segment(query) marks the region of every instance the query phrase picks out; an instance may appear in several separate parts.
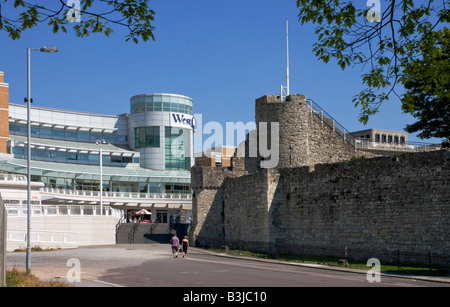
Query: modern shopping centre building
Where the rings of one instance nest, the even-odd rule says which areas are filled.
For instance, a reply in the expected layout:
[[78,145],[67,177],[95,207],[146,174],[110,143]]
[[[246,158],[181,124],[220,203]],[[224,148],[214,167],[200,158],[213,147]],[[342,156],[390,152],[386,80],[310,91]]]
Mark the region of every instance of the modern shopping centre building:
[[[30,115],[31,139],[31,182],[40,182],[41,186],[31,202],[34,207],[48,207],[58,215],[69,215],[74,212],[81,213],[89,212],[94,216],[101,216],[110,209],[123,210],[122,218],[131,219],[136,210],[145,209],[150,213],[139,217],[154,222],[165,224],[189,221],[192,210],[190,183],[190,168],[194,164],[193,145],[193,131],[194,123],[192,99],[186,96],[171,94],[146,94],[130,97],[130,112],[115,116],[49,108],[32,105]],[[27,175],[27,135],[28,113],[26,104],[9,103],[9,85],[4,82],[4,74],[0,72],[0,174],[11,181],[14,176],[19,178]],[[26,208],[26,201],[17,199],[6,199],[2,197],[11,214],[20,216],[25,210],[12,210],[13,206]],[[47,215],[49,210],[34,210]]]

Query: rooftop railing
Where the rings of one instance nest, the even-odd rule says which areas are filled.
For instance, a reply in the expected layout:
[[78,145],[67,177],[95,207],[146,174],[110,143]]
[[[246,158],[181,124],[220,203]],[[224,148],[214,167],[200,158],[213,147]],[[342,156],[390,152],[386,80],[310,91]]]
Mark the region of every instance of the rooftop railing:
[[366,150],[403,152],[428,152],[432,151],[441,150],[442,146],[439,144],[435,144],[415,142],[389,142],[375,141],[368,139],[356,139],[356,148],[359,149]]
[[374,141],[369,139],[363,139],[357,138],[325,111],[316,103],[311,99],[307,99],[308,110],[313,114],[319,117],[322,121],[324,123],[330,127],[351,145],[355,147],[355,149],[360,149],[400,152],[425,152],[438,150],[442,149],[440,144],[434,144],[414,142],[404,142],[402,143]]
[[355,146],[356,138],[342,125],[338,122],[329,114],[324,110],[316,103],[311,99],[307,99],[306,102],[307,102],[308,110],[313,114],[319,117],[322,121],[324,123],[330,127],[334,131],[350,144],[350,145]]

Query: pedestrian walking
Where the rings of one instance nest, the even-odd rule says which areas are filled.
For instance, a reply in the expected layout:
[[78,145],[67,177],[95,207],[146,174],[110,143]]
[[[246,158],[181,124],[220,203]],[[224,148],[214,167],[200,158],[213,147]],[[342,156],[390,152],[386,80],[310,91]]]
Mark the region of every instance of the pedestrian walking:
[[176,258],[178,257],[179,241],[178,236],[177,238],[176,234],[173,234],[172,238],[170,240],[171,245],[172,249],[173,257]]
[[189,243],[187,235],[185,235],[182,241],[182,246],[183,258],[186,258],[187,256],[187,252],[189,245]]

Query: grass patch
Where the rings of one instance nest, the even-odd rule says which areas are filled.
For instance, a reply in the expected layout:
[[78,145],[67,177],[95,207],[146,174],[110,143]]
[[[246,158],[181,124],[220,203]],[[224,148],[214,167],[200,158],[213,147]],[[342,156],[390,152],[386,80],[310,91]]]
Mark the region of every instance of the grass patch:
[[[60,250],[60,248],[48,248],[44,249],[39,246],[33,246],[35,247],[31,247],[31,251],[34,252],[42,252],[51,251]],[[21,249],[16,249],[12,252],[26,252],[27,249],[25,248]]]
[[26,271],[22,271],[15,268],[14,269],[6,271],[6,286],[9,287],[73,287],[73,286],[63,282],[57,281],[50,281],[46,282],[42,281],[37,277],[31,273],[27,273]]
[[[330,266],[338,266],[339,257],[325,256],[301,255],[276,255],[276,256],[265,253],[245,251],[241,250],[229,250],[227,254],[240,256],[253,257],[267,259],[273,259],[291,262],[316,264],[320,264]],[[432,267],[431,270],[428,266],[418,265],[401,265],[399,268],[397,264],[381,264],[381,272],[386,273],[391,273],[412,275],[431,276],[447,276],[439,270],[439,267]],[[348,259],[348,268],[367,270],[371,269],[367,265],[367,262]],[[218,249],[215,251],[224,252],[224,250]]]

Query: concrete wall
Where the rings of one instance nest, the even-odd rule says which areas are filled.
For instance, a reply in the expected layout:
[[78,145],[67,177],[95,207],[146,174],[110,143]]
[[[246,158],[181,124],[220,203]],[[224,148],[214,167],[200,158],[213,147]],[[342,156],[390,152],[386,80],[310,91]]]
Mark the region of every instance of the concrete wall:
[[[31,246],[38,246],[44,249],[49,247],[52,248],[71,248],[80,246],[97,245],[108,245],[116,243],[116,226],[118,219],[112,216],[37,216],[31,218],[31,231],[36,230],[43,233],[42,238],[44,238],[46,233],[54,232],[57,233],[68,233],[72,242],[74,236],[77,240],[77,244],[47,243],[49,242],[34,243],[32,238]],[[8,230],[27,230],[26,217],[8,217]],[[26,248],[26,242],[24,239],[22,242],[12,241],[7,241],[7,250],[12,251],[18,249]]]
[[0,196],[0,287],[5,287],[6,285],[6,235],[7,225],[6,212],[1,195]]

